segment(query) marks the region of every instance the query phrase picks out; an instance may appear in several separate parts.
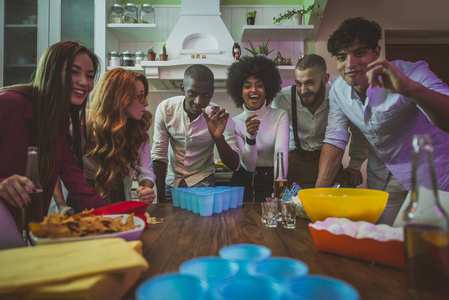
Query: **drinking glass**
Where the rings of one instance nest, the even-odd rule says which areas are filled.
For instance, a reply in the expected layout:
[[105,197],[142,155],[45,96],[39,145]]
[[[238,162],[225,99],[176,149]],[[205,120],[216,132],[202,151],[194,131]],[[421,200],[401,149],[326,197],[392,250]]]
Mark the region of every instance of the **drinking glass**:
[[290,201],[288,202],[283,202],[282,205],[283,225],[285,227],[283,228],[294,229],[296,225],[296,204]]

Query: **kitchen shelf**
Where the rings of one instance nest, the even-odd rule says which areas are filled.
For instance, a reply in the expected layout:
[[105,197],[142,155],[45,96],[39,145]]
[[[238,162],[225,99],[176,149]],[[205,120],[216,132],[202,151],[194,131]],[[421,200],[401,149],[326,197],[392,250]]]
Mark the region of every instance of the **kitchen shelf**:
[[124,42],[148,42],[149,38],[155,31],[157,27],[156,24],[107,24],[107,28],[114,36],[118,40]]
[[243,28],[241,41],[246,42],[249,40],[253,42],[261,41],[267,41],[269,37],[271,41],[302,41],[306,40],[310,33],[313,31],[314,27],[313,25],[244,25]]
[[130,67],[124,66],[109,66],[108,65],[107,70],[110,70],[116,68],[122,68],[127,70],[131,70],[136,72],[143,73],[144,71],[142,67],[140,66],[134,66]]

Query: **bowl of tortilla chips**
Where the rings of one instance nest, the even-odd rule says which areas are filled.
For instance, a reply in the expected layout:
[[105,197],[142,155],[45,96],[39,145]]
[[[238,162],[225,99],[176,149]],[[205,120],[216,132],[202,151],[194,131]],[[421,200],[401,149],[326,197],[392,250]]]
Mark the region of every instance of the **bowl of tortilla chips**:
[[145,226],[145,222],[132,214],[123,214],[103,215],[99,216],[91,214],[91,211],[86,211],[74,216],[66,216],[55,213],[45,217],[43,222],[29,224],[29,235],[32,244],[39,245],[67,242],[116,237],[125,239],[127,241],[137,240],[140,236]]

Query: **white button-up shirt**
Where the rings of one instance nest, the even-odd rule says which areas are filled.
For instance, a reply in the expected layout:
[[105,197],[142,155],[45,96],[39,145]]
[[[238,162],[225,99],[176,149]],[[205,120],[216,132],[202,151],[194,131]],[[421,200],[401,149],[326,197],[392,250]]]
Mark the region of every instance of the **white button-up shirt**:
[[[181,179],[185,180],[188,186],[192,186],[214,173],[214,148],[215,144],[208,130],[207,123],[202,113],[201,115],[191,122],[183,107],[184,96],[176,96],[160,102],[156,110],[155,117],[152,153],[152,160],[162,161],[168,164],[166,183],[173,187],[177,187]],[[226,141],[232,149],[238,153],[240,162],[240,153],[235,141],[234,130],[234,123],[230,117],[228,117],[226,128],[223,134]],[[213,102],[209,105],[216,105]]]

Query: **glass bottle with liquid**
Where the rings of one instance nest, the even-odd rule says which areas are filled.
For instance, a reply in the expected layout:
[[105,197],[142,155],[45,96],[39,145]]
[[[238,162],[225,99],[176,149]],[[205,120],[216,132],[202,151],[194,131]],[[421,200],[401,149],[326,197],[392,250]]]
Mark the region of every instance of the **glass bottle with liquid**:
[[274,197],[278,199],[282,199],[284,192],[287,187],[287,179],[285,175],[284,168],[284,161],[283,152],[277,152],[276,155],[275,169],[274,180]]
[[43,189],[41,185],[39,180],[38,163],[38,147],[28,147],[28,154],[26,170],[26,177],[32,181],[35,187],[35,191],[28,191],[31,200],[31,204],[28,205],[25,210],[25,214],[26,230],[27,228],[29,222],[42,222],[44,215],[44,202]]
[[418,297],[423,290],[449,295],[449,221],[448,216],[439,202],[439,198],[433,156],[433,145],[430,137],[426,135],[416,135],[413,140],[413,158],[411,200],[403,215],[405,246],[406,280],[408,291]]

